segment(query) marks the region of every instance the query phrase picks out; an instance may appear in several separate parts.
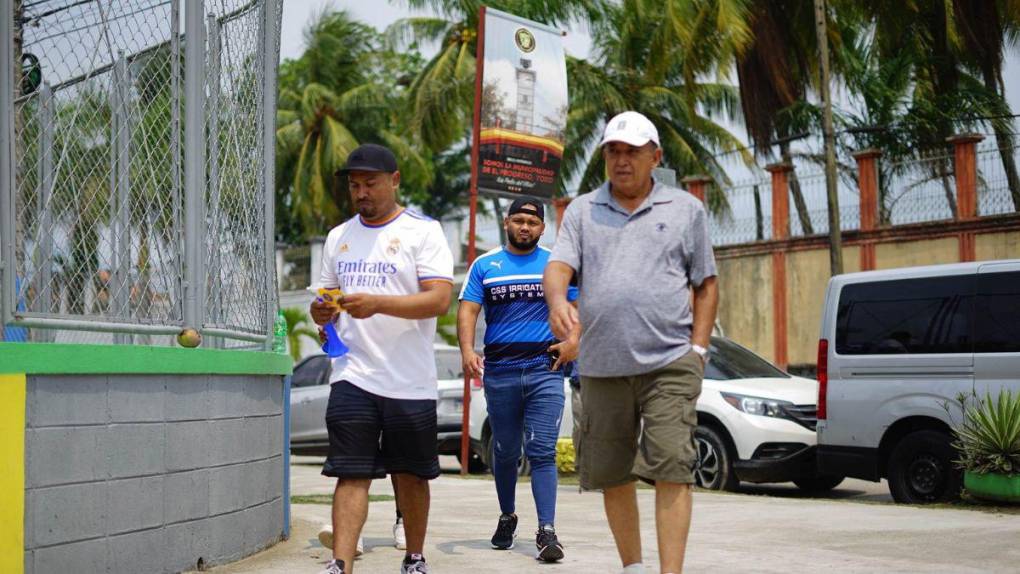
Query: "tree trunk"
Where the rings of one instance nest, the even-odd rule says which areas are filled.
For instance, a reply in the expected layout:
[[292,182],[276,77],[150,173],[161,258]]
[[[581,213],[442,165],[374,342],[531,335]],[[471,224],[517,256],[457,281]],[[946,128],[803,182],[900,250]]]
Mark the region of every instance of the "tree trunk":
[[883,171],[880,167],[877,174],[878,180],[878,208],[879,226],[888,226],[891,222],[891,214],[887,203],[888,193],[888,187],[887,183],[891,179],[884,175]]
[[754,195],[755,211],[756,235],[756,240],[760,241],[764,240],[764,217],[759,186],[755,185],[753,188]]
[[952,160],[945,158],[939,160],[937,168],[939,172],[938,174],[940,178],[945,196],[953,219],[957,217],[957,207],[954,189],[949,180],[949,170],[946,163]]
[[[805,236],[813,235],[814,231],[800,185],[799,180],[796,174],[796,170],[789,171],[789,186],[802,230]],[[789,142],[780,143],[782,162],[792,164],[792,158]]]
[[[1014,144],[1012,134],[1002,128],[997,123],[991,122],[995,133],[997,146],[1015,211],[1020,212],[1020,175],[1017,168],[1014,152]],[[998,84],[996,76],[991,71],[986,70],[983,75],[986,88],[990,91],[999,95],[1009,111],[1008,105],[1002,92],[998,90]]]

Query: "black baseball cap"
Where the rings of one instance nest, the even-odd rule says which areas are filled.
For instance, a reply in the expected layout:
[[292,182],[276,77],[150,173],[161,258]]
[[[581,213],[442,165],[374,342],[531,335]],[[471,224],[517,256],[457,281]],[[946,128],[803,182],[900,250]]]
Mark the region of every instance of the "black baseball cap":
[[353,171],[376,172],[392,173],[398,171],[397,161],[393,153],[386,147],[375,144],[363,144],[350,153],[345,164],[337,173],[343,176]]
[[533,215],[544,221],[544,206],[542,202],[534,198],[524,196],[515,199],[510,206],[507,216],[509,217],[517,213],[523,213]]

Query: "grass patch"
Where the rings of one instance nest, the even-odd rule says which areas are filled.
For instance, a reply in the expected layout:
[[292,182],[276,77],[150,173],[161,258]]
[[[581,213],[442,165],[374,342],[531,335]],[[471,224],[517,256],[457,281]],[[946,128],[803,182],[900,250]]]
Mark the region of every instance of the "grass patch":
[[[332,505],[333,494],[313,494],[311,495],[295,495],[291,496],[290,500],[292,504],[313,504]],[[391,501],[395,500],[394,496],[390,495],[369,495],[369,502],[376,502]]]

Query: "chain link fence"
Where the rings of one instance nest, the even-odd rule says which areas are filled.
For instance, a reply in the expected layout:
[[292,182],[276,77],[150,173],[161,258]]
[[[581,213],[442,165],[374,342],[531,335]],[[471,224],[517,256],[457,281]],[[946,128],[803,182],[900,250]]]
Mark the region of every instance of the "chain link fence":
[[13,209],[0,212],[10,231],[2,236],[4,340],[169,345],[184,326],[200,328],[215,346],[264,346],[277,303],[271,231],[272,136],[280,6],[277,0],[0,0],[14,37],[2,53],[9,70],[0,80],[1,122],[14,143],[6,151],[12,177],[0,183],[0,197]]
[[[977,171],[978,215],[984,216],[1020,213],[1020,174],[1016,173],[1017,165],[1020,161],[1020,150],[1014,147],[1005,150],[1005,153],[993,143],[978,146],[977,155]],[[1011,157],[1014,163],[1007,168],[1003,156]]]
[[896,225],[947,220],[953,219],[957,209],[953,154],[951,148],[937,148],[922,154],[920,158],[880,165],[879,200],[879,221],[884,224]]
[[714,246],[729,245],[759,241],[771,238],[772,232],[772,205],[771,182],[769,174],[759,174],[758,176],[724,189],[729,205],[729,210],[723,213],[711,214],[709,221],[710,236]]

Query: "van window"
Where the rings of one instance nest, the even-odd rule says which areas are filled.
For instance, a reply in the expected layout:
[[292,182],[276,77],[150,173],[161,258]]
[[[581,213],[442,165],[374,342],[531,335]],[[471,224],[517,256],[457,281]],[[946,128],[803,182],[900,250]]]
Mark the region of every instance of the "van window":
[[841,292],[837,320],[836,353],[848,355],[871,354],[907,354],[972,353],[972,323],[974,275],[960,276],[936,277],[854,284],[846,285]]
[[1020,352],[1020,272],[1008,272],[1004,273],[987,273],[978,275],[977,295],[975,302],[975,335],[974,352],[983,353]]

